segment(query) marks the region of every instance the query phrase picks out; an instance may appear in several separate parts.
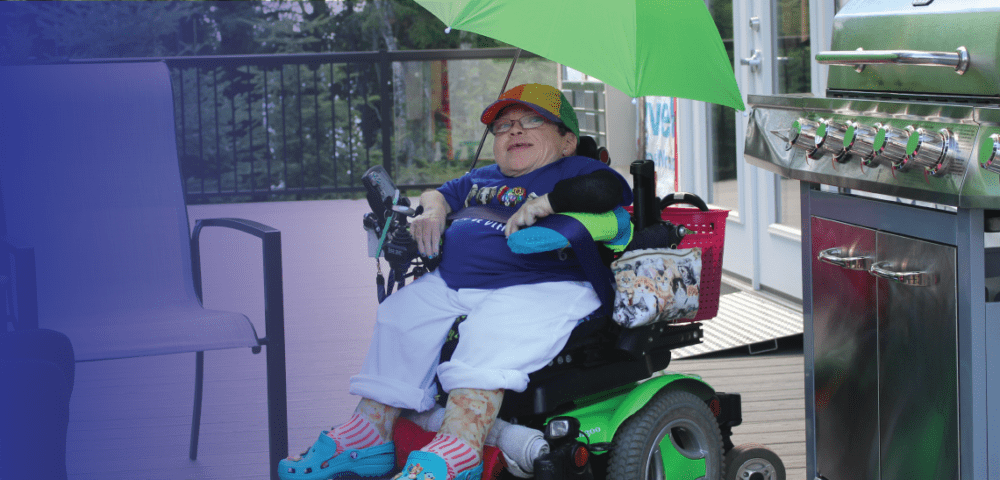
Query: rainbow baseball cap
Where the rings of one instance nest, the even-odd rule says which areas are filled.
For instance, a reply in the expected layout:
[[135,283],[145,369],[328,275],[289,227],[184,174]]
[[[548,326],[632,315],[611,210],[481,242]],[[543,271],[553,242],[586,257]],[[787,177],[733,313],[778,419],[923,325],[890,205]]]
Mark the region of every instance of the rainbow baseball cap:
[[577,117],[572,107],[565,96],[557,89],[551,86],[542,84],[524,84],[512,88],[501,95],[498,100],[487,107],[483,112],[481,118],[482,123],[488,125],[494,121],[502,109],[513,104],[519,104],[530,108],[551,121],[563,124],[579,138],[579,125]]

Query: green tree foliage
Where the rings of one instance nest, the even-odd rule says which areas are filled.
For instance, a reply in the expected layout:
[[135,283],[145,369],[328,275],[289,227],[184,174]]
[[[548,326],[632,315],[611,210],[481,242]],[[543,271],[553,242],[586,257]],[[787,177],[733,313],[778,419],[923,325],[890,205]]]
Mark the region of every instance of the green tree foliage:
[[463,31],[454,31],[449,34],[444,33],[445,25],[424,8],[420,6],[413,0],[381,0],[372,3],[375,8],[384,9],[389,9],[393,12],[389,17],[389,23],[393,36],[397,40],[400,50],[417,49],[485,48],[507,47],[507,44],[494,39]]
[[443,24],[413,0],[269,1],[141,1],[107,2],[74,1],[52,2],[3,2],[0,13],[0,62],[15,63],[87,58],[146,57],[379,50],[444,49],[461,47],[486,48],[506,45],[489,38],[465,32],[445,34]]
[[203,54],[207,33],[196,26],[205,6],[192,2],[6,2],[0,9],[0,20],[5,28],[0,31],[0,61],[7,63],[23,63],[71,58],[148,57]]

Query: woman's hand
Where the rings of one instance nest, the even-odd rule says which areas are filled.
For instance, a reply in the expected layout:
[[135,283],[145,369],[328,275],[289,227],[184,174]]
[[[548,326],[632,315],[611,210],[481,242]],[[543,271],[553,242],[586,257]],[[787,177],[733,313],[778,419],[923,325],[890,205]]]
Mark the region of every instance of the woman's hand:
[[532,225],[539,219],[555,213],[548,199],[548,194],[526,201],[510,218],[506,225],[505,231],[505,235],[509,237],[510,235],[524,227],[528,227]]
[[420,204],[423,208],[423,213],[412,220],[410,226],[410,233],[416,242],[421,255],[432,258],[440,254],[440,243],[446,224],[447,216],[450,211],[449,206],[441,193],[435,190],[429,190],[421,195]]

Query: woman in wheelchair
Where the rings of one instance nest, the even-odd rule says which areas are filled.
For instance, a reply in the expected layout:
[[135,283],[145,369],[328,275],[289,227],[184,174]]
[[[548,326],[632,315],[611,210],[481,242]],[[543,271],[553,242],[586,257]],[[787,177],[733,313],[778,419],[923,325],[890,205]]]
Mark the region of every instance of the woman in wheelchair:
[[[495,165],[479,168],[419,197],[424,212],[412,221],[411,232],[423,256],[442,255],[439,267],[388,298],[379,306],[373,339],[362,371],[351,379],[350,392],[363,398],[349,421],[322,433],[309,451],[282,461],[278,471],[282,479],[325,479],[350,473],[362,476],[385,476],[394,469],[393,427],[403,408],[422,412],[433,408],[437,391],[434,375],[449,394],[443,424],[431,443],[411,453],[401,474],[415,480],[479,479],[482,473],[482,452],[486,436],[495,419],[505,390],[525,391],[529,374],[542,368],[558,354],[578,321],[602,304],[576,259],[551,252],[516,254],[508,247],[507,236],[559,211],[601,213],[632,204],[632,193],[624,178],[597,160],[575,155],[579,133],[577,117],[562,92],[548,85],[528,84],[512,88],[485,109],[480,119],[494,135]],[[456,317],[468,315],[460,327],[461,340],[449,361],[438,364],[440,350]],[[447,226],[449,214],[462,211],[474,213],[455,216]]]

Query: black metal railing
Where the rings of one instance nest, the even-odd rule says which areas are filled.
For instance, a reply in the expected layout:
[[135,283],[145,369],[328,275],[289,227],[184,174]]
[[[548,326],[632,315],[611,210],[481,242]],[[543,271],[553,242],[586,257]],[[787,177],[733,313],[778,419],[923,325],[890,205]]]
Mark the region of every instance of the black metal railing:
[[174,87],[179,155],[189,201],[197,203],[215,197],[244,197],[259,200],[276,195],[294,195],[349,192],[361,187],[358,180],[366,168],[378,162],[392,169],[391,146],[392,122],[380,122],[379,118],[391,118],[380,106],[391,106],[391,85],[384,89],[381,79],[387,76],[386,53],[359,52],[346,54],[239,56],[165,59],[170,69]]
[[[243,199],[258,201],[273,198],[315,198],[323,194],[339,194],[363,191],[360,179],[366,169],[378,163],[394,174],[400,165],[394,136],[398,102],[404,102],[408,86],[399,69],[400,63],[512,58],[516,49],[357,52],[313,54],[162,58],[170,68],[175,94],[178,148],[188,201],[194,203]],[[414,189],[426,188],[437,184],[405,182],[404,187]],[[490,90],[498,90],[500,81],[494,78]],[[446,110],[444,128],[451,128]],[[417,89],[432,88],[418,84]]]

